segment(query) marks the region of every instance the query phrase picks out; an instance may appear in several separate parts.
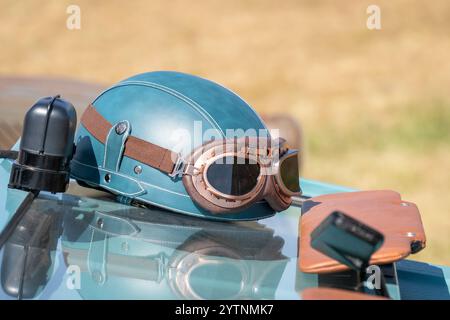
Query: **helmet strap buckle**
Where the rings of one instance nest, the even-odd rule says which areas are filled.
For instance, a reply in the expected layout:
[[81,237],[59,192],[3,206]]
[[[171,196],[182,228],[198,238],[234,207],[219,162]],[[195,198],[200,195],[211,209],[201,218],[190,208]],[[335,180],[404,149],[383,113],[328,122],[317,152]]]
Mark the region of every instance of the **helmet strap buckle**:
[[187,164],[181,156],[179,156],[174,166],[173,171],[168,175],[172,178],[175,179],[179,177],[182,177],[185,172],[185,170],[187,166]]

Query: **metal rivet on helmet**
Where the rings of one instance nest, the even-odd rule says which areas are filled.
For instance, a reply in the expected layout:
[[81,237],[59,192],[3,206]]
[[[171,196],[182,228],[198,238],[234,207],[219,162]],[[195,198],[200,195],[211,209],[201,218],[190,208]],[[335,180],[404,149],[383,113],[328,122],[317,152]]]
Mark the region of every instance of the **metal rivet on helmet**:
[[122,121],[118,123],[115,128],[115,132],[119,135],[121,135],[125,133],[128,127],[127,123],[124,121]]

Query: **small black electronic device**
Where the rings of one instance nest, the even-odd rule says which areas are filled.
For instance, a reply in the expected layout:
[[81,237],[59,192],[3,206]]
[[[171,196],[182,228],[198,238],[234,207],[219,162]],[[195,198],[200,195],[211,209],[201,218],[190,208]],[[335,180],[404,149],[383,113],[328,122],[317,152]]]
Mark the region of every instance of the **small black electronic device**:
[[359,270],[360,268],[367,267],[371,256],[382,244],[384,240],[384,236],[379,232],[355,219],[339,211],[334,211],[311,233],[311,246],[315,249],[355,270]]
[[[370,291],[364,287],[367,276],[367,268],[370,263],[371,256],[380,248],[384,241],[384,235],[376,230],[353,218],[339,211],[333,211],[311,234],[311,247],[347,266],[356,272],[359,279],[359,285],[358,289],[361,291]],[[382,274],[381,285],[380,289],[375,291],[374,294],[381,295],[387,295],[387,292]]]

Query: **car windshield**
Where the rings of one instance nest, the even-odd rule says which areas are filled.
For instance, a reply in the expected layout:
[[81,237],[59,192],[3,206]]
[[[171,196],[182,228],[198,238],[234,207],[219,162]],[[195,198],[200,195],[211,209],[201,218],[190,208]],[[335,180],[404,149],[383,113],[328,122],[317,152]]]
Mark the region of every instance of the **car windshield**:
[[[298,299],[301,289],[319,286],[319,276],[304,274],[297,270],[297,257],[298,225],[301,209],[298,205],[292,205],[289,209],[270,218],[259,221],[233,222],[216,222],[187,216],[154,207],[139,208],[115,202],[112,195],[97,190],[80,187],[73,181],[67,193],[54,195],[44,192],[36,199],[0,252],[1,266],[0,274],[1,278],[0,299],[32,298],[37,299]],[[25,197],[25,192],[7,188],[11,163],[8,159],[0,162],[0,201],[4,206],[0,221],[2,230]],[[306,181],[301,184],[312,195],[326,187]]]
[[[219,299],[242,298],[258,299],[277,298],[291,299],[298,297],[292,277],[296,271],[297,241],[297,223],[299,208],[294,207],[283,215],[284,219],[274,218],[258,222],[227,223],[198,219],[156,208],[141,208],[124,205],[114,201],[111,195],[96,190],[79,187],[73,181],[66,194],[52,195],[44,192],[36,199],[0,252],[1,260],[1,282],[0,299],[15,298],[30,298],[111,299],[118,298],[141,299]],[[6,204],[0,224],[3,228],[24,196],[25,192],[5,188],[10,163],[4,160],[0,165],[2,172],[2,203]]]

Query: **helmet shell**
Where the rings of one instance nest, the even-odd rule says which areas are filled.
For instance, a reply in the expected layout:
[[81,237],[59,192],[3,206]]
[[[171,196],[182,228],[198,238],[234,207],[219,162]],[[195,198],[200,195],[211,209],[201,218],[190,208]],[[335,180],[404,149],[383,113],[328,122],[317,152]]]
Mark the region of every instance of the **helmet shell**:
[[[237,137],[258,135],[263,128],[268,136],[267,127],[254,110],[237,95],[224,87],[208,80],[195,76],[177,72],[161,71],[140,74],[122,81],[103,92],[91,103],[98,112],[113,125],[125,120],[129,125],[129,134],[165,148],[176,151],[185,156],[212,137],[201,133],[211,132],[215,138],[225,138],[227,130],[234,130]],[[181,213],[218,220],[254,220],[271,216],[275,213],[264,200],[241,212],[220,215],[211,213],[197,205],[189,196],[183,185],[182,179],[173,179],[165,173],[125,156],[120,161],[120,166],[113,168],[107,166],[108,152],[105,152],[105,145],[92,136],[81,123],[77,132],[75,140],[77,147],[71,166],[72,177],[93,187],[100,187],[118,195],[121,200],[128,202],[132,199]]]

